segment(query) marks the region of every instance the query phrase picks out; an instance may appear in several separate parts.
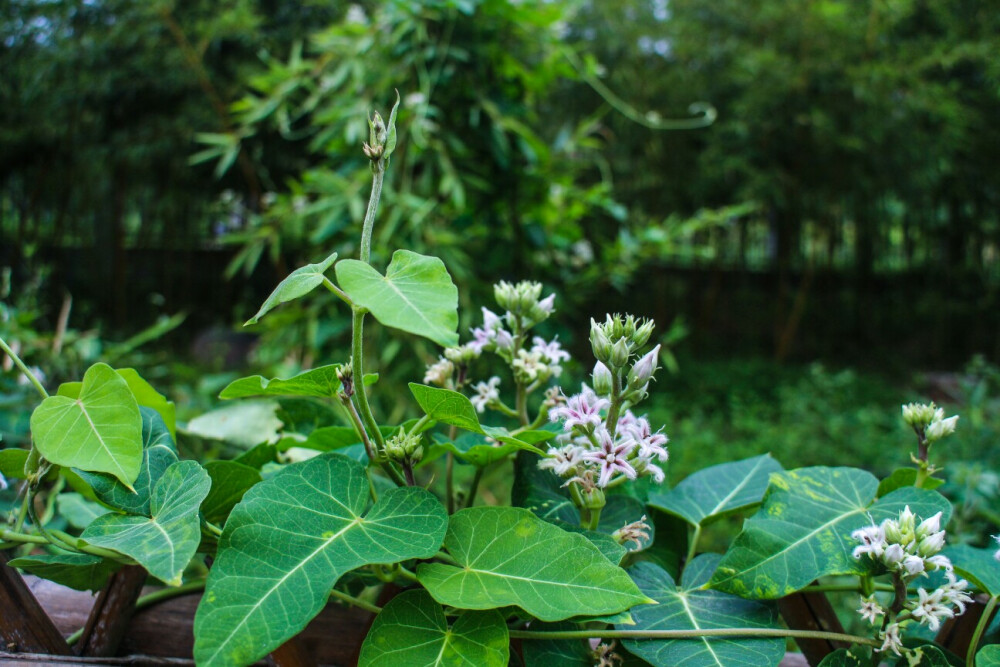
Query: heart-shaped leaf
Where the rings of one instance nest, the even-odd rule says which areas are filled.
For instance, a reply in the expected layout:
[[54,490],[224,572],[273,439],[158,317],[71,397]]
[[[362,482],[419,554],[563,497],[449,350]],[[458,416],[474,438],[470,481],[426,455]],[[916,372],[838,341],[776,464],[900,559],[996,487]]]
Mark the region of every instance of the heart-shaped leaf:
[[[717,591],[699,589],[711,575],[720,558],[717,554],[703,554],[690,563],[684,572],[680,588],[665,570],[652,563],[640,562],[629,570],[642,592],[659,602],[654,606],[643,606],[631,611],[636,625],[626,628],[632,630],[690,630],[740,628],[778,628],[777,615],[772,607],[762,602],[745,599]],[[686,664],[725,667],[777,665],[784,657],[785,643],[782,638],[752,638],[705,637],[697,639],[663,640],[624,640],[623,644],[627,650],[654,665],[681,665]]]
[[[918,469],[910,467],[908,468],[899,468],[895,470],[887,477],[880,482],[877,494],[880,497],[885,495],[899,488],[910,486],[914,486],[918,475]],[[934,489],[942,485],[944,481],[934,477],[927,477],[922,481],[921,488]]]
[[333,253],[321,262],[300,267],[283,279],[265,301],[257,313],[246,322],[244,326],[257,323],[261,317],[278,305],[298,298],[310,292],[323,283],[325,278],[324,274],[337,259],[337,253]]
[[428,562],[418,567],[417,577],[438,602],[462,609],[488,609],[515,605],[541,620],[556,621],[579,615],[598,615],[615,613],[650,600],[641,594],[622,569],[608,561],[594,545],[582,535],[567,532],[536,517],[525,509],[508,507],[473,507],[452,515],[444,545],[459,566]]
[[206,521],[224,523],[227,516],[248,490],[262,479],[259,470],[235,461],[212,461],[205,464],[205,468],[209,475],[212,482],[210,491],[202,503],[201,509]]
[[394,254],[384,276],[365,262],[354,260],[345,260],[338,263],[335,268],[338,283],[356,305],[366,308],[382,324],[425,337],[445,347],[452,347],[458,345],[458,292],[443,262],[438,258],[421,255],[407,250],[398,250]]
[[1000,596],[1000,565],[995,558],[993,549],[980,549],[965,545],[956,545],[945,549],[943,553],[950,559],[956,571],[982,591],[991,596]]
[[730,513],[746,509],[760,503],[767,488],[770,474],[782,470],[781,466],[768,454],[757,457],[713,466],[694,473],[668,492],[651,494],[648,504],[653,507],[675,515],[695,526],[704,524]]
[[0,475],[8,479],[25,479],[25,467],[29,454],[28,450],[16,448],[0,449]]
[[31,574],[80,591],[98,591],[105,585],[110,575],[119,569],[120,565],[114,561],[87,554],[60,553],[35,555],[12,559],[8,564]]
[[395,489],[381,495],[378,502],[368,511],[369,487],[363,465],[332,452],[289,467],[250,489],[229,516],[195,621],[195,657],[200,666],[248,664],[267,654],[303,629],[324,606],[331,588],[343,574],[362,565],[431,557],[439,549],[448,523],[445,508],[426,490],[411,487]]
[[80,537],[88,543],[117,551],[134,559],[154,576],[171,585],[180,585],[183,571],[195,553],[200,542],[200,521],[198,512],[200,504],[209,491],[211,482],[205,470],[195,461],[179,461],[168,468],[154,485],[150,503],[150,516],[107,514],[95,519]]
[[[144,406],[152,409],[160,414],[172,438],[176,438],[175,404],[158,392],[132,368],[115,369],[114,370],[125,381],[140,407]],[[65,396],[74,400],[78,398],[82,389],[82,382],[69,382],[60,384],[56,395]]]
[[139,474],[134,484],[134,491],[127,488],[113,476],[102,473],[91,473],[81,470],[75,472],[90,485],[98,499],[106,504],[130,514],[149,516],[152,489],[167,468],[178,461],[175,445],[163,420],[159,413],[147,407],[140,407],[142,417],[143,459]]
[[41,455],[51,462],[59,465],[112,474],[130,488],[138,476],[142,461],[142,420],[137,402],[124,379],[106,364],[99,363],[90,367],[85,374],[79,397],[75,399],[56,395],[47,398],[33,411],[30,422],[34,443]]
[[239,379],[232,382],[220,393],[219,398],[228,399],[256,396],[312,396],[325,398],[334,397],[342,389],[337,374],[340,364],[332,364],[300,373],[288,379],[267,379],[259,375]]
[[918,516],[929,517],[940,511],[946,524],[951,512],[951,504],[937,492],[913,487],[901,488],[873,503],[879,481],[867,471],[851,468],[812,467],[773,474],[761,508],[754,517],[745,522],[743,529],[723,558],[711,582],[712,588],[753,599],[776,599],[800,589],[821,576],[836,574],[864,574],[863,565],[851,555],[857,543],[850,534],[861,527],[888,518],[896,518],[906,505]]
[[423,590],[404,591],[391,600],[377,616],[362,646],[359,663],[360,667],[438,667],[446,665],[450,667],[506,667],[509,659],[509,643],[507,625],[498,610],[466,611],[460,614],[450,628],[442,608]]

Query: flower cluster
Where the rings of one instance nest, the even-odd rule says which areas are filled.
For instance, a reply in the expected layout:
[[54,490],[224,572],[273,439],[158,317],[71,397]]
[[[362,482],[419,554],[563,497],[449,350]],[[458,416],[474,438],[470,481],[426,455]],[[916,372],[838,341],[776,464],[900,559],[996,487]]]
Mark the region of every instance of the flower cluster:
[[885,624],[878,637],[883,641],[880,651],[891,650],[900,656],[903,648],[901,633],[907,623],[913,621],[926,625],[933,631],[937,631],[942,620],[962,614],[971,598],[966,592],[969,583],[956,577],[949,559],[940,552],[945,543],[945,531],[941,529],[941,512],[919,522],[908,506],[899,515],[898,519],[886,519],[880,524],[867,526],[853,532],[852,537],[861,543],[853,551],[854,558],[866,558],[871,564],[892,574],[898,591],[905,591],[909,582],[933,569],[943,569],[947,582],[930,592],[921,586],[917,591],[917,599],[897,599],[888,607],[883,606],[874,594],[862,598],[858,613],[874,625],[878,618],[889,614],[891,622]]
[[910,425],[922,440],[926,440],[927,444],[931,444],[955,432],[958,419],[957,415],[945,419],[943,408],[937,407],[934,403],[924,404],[911,403],[902,406],[902,415],[905,422]]
[[651,476],[658,484],[664,480],[664,471],[656,464],[668,460],[667,436],[654,431],[646,417],[636,417],[630,410],[624,410],[611,430],[607,427],[605,412],[612,406],[609,399],[600,397],[590,388],[584,385],[580,393],[568,398],[566,404],[551,409],[549,415],[552,422],[562,422],[563,432],[556,438],[560,446],[548,448],[548,457],[539,462],[539,466],[550,470],[572,482],[578,482],[586,488],[595,486],[604,488],[623,478],[634,479],[643,475]]

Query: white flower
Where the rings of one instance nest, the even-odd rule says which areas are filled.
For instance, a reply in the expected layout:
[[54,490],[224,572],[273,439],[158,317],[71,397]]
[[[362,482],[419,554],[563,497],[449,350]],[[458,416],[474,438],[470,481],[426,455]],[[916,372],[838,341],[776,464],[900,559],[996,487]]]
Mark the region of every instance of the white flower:
[[902,562],[906,555],[902,547],[898,544],[894,543],[887,546],[882,557],[883,562],[887,565],[891,566],[896,565]]
[[583,460],[600,465],[600,473],[597,485],[601,487],[607,486],[615,473],[620,473],[631,479],[637,478],[637,472],[629,462],[628,457],[631,452],[632,447],[631,443],[621,442],[615,442],[607,429],[602,426],[597,429],[595,434],[600,448],[595,451],[589,451],[583,454]]
[[540,460],[537,466],[542,469],[550,469],[558,475],[564,477],[572,474],[576,474],[576,467],[583,462],[582,456],[585,450],[581,447],[573,444],[567,444],[560,448],[554,448],[550,447],[547,452],[548,457]]
[[631,440],[638,449],[639,458],[649,461],[658,460],[662,462],[667,461],[669,455],[665,446],[670,440],[660,432],[652,433],[649,421],[645,418],[634,418],[634,424],[623,426],[619,419],[619,434]]
[[440,357],[437,362],[428,366],[423,381],[427,384],[432,384],[443,387],[451,377],[454,371],[454,364],[450,361]]
[[551,421],[563,421],[565,430],[570,431],[575,427],[585,432],[591,431],[602,423],[601,411],[610,407],[609,399],[600,398],[588,387],[583,385],[580,393],[567,399],[566,405],[553,408],[549,413]]
[[893,623],[886,628],[883,639],[883,645],[876,651],[885,651],[890,648],[896,655],[902,655],[900,651],[903,647],[899,624]]
[[942,511],[922,521],[917,528],[917,535],[921,538],[931,534],[937,533],[941,530],[940,525],[942,515]]
[[874,595],[867,597],[863,597],[861,601],[861,607],[857,611],[862,615],[863,619],[868,620],[872,625],[876,624],[877,617],[885,615],[885,611],[879,604]]
[[953,568],[951,561],[946,555],[938,554],[925,559],[925,565],[932,565],[936,569],[944,569],[949,572],[951,572]]
[[928,625],[931,630],[936,632],[940,626],[940,620],[944,618],[951,618],[955,615],[951,608],[943,602],[943,592],[940,588],[929,594],[922,586],[918,591],[918,601],[911,611],[912,616],[917,619],[920,623]]
[[512,367],[516,375],[520,376],[523,380],[529,383],[539,379],[546,379],[551,370],[544,360],[541,352],[536,349],[528,350],[521,349],[517,351],[517,358],[512,361]]
[[918,553],[926,557],[930,557],[938,552],[944,547],[945,541],[945,531],[939,531],[920,539],[917,548]]
[[562,350],[561,346],[557,339],[547,342],[540,337],[533,337],[532,353],[538,353],[545,361],[554,376],[558,377],[561,373],[561,362],[570,360],[570,356],[567,351]]
[[863,555],[869,555],[875,559],[881,558],[887,547],[884,527],[884,523],[881,525],[869,525],[852,532],[851,537],[862,543],[853,550],[853,556],[858,559]]
[[479,413],[483,413],[488,405],[494,401],[499,401],[499,393],[498,389],[501,381],[499,377],[493,376],[486,382],[479,382],[474,388],[477,394],[470,399],[470,401]]

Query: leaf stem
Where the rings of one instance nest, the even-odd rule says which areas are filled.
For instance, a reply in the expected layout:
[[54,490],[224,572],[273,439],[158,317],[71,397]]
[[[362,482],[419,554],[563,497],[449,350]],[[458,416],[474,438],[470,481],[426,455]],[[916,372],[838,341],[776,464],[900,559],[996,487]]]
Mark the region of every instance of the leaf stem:
[[434,557],[446,563],[457,567],[461,567],[457,561],[449,554],[443,550],[439,550],[434,556]]
[[773,637],[815,639],[847,642],[872,646],[881,646],[881,642],[871,638],[834,632],[763,628],[722,628],[716,629],[666,630],[591,630],[543,631],[509,630],[510,638],[551,640],[558,639],[588,639],[592,638],[613,639],[699,639],[709,637]]
[[331,589],[330,594],[331,598],[347,603],[375,614],[381,613],[382,608],[356,597],[351,596],[335,589]]
[[22,531],[28,512],[28,504],[31,500],[31,494],[28,492],[27,483],[21,488],[24,492],[24,497],[13,529],[16,534]]
[[611,398],[611,404],[609,408],[605,425],[609,433],[613,435],[616,433],[618,418],[623,401],[621,396],[622,390],[622,384],[620,376],[621,371],[616,371],[612,374],[613,380],[613,384]]
[[32,384],[44,400],[50,396],[49,395],[36,376],[30,370],[19,357],[0,336],[0,349],[9,357]]
[[330,291],[336,295],[348,305],[353,308],[354,304],[348,295],[325,276],[323,276],[323,285]]
[[975,658],[980,641],[990,623],[993,613],[997,606],[1000,596],[995,595],[990,598],[985,607],[970,642],[966,659],[966,667],[975,667]]
[[483,474],[484,474],[485,466],[481,466],[477,468],[470,486],[468,497],[465,504],[466,508],[471,507],[474,503]]
[[702,529],[701,523],[695,526],[689,540],[689,545],[685,561],[685,567],[693,560],[696,554],[697,544],[701,535]]

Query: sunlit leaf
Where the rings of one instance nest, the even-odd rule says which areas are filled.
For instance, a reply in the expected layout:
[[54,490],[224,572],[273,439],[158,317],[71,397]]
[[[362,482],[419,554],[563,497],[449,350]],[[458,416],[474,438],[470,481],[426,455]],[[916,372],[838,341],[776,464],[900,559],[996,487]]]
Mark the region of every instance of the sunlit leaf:
[[46,398],[33,412],[30,420],[34,443],[41,455],[54,464],[97,472],[106,472],[115,476],[124,484],[131,487],[139,473],[142,461],[142,420],[137,402],[124,379],[106,364],[99,363],[90,367],[85,374],[79,398],[75,399],[57,395]]
[[300,373],[288,379],[267,379],[259,375],[241,378],[232,382],[220,393],[219,398],[228,399],[256,396],[312,396],[324,398],[335,397],[342,387],[337,375],[340,364],[332,364]]
[[649,601],[638,590],[622,569],[608,561],[594,545],[582,535],[567,532],[536,517],[525,509],[507,507],[473,507],[452,515],[445,540],[445,547],[458,564],[426,563],[420,565],[417,572],[418,579],[438,602],[462,609],[487,609],[515,605],[541,620],[556,621],[579,615],[594,615],[615,613]]
[[458,345],[457,325],[458,291],[442,261],[435,257],[425,256],[406,250],[398,250],[394,254],[384,276],[365,262],[354,260],[345,260],[338,263],[335,268],[339,285],[350,297],[355,304],[368,309],[375,318],[384,325],[425,337],[446,348]]

